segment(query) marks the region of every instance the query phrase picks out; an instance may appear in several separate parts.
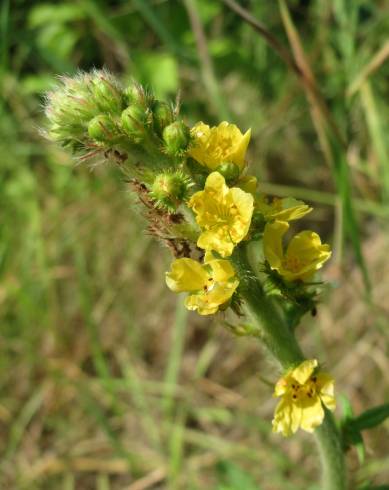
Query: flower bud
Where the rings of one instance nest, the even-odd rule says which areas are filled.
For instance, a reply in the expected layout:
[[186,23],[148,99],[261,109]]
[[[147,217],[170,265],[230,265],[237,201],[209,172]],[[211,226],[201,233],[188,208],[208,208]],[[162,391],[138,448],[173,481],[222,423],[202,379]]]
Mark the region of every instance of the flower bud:
[[156,100],[153,105],[152,111],[153,113],[154,128],[159,135],[162,135],[164,128],[172,123],[174,119],[172,108],[166,103],[162,101]]
[[125,98],[129,106],[130,105],[139,105],[148,108],[152,105],[154,98],[153,94],[147,91],[137,82],[133,81],[128,85],[124,91]]
[[122,126],[127,135],[136,140],[140,140],[141,141],[144,137],[147,130],[150,126],[152,121],[152,115],[150,111],[139,105],[132,105],[123,111],[121,117]]
[[107,112],[113,114],[120,114],[123,107],[123,97],[120,89],[117,83],[113,77],[104,72],[96,72],[91,81],[91,92],[94,99],[101,112]]
[[176,121],[164,128],[163,133],[163,138],[165,145],[166,152],[171,155],[178,156],[183,154],[188,146],[190,141],[190,131],[188,127],[181,121]]
[[236,182],[238,178],[240,173],[240,169],[239,168],[236,164],[232,163],[223,163],[217,167],[216,171],[223,175],[227,183],[228,184],[232,184]]
[[179,171],[174,172],[168,172],[159,174],[156,176],[151,189],[151,195],[156,202],[157,206],[164,207],[171,211],[176,210],[177,206],[186,199],[188,195],[188,191],[191,186],[191,181],[185,174]]
[[107,143],[112,142],[117,134],[117,128],[115,124],[109,116],[103,115],[98,115],[91,120],[88,125],[88,133],[91,138],[99,142],[105,142]]
[[88,140],[88,125],[91,120],[103,112],[116,113],[121,110],[122,100],[121,90],[114,77],[105,71],[95,71],[91,73],[81,73],[74,77],[62,77],[57,87],[47,95],[45,111],[50,123],[47,135],[64,146],[69,147],[76,153],[80,153],[83,147],[83,143]]

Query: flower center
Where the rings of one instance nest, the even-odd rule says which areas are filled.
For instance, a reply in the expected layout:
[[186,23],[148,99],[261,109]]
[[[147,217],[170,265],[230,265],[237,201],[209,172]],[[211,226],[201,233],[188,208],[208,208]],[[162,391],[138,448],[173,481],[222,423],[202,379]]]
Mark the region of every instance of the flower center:
[[300,271],[304,265],[303,261],[301,261],[298,257],[294,256],[286,256],[283,261],[283,268],[291,272],[296,273]]
[[315,375],[302,385],[296,381],[293,381],[290,387],[293,401],[297,401],[296,402],[305,398],[313,399],[317,394],[317,384],[316,386],[317,379]]
[[208,279],[208,283],[203,286],[204,293],[209,293],[214,288],[215,284],[214,278],[213,277],[209,277]]

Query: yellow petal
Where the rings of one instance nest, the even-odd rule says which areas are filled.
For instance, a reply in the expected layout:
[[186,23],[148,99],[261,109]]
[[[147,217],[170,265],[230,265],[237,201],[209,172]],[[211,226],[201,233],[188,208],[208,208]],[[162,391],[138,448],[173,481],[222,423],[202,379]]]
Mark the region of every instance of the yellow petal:
[[213,250],[219,253],[223,257],[228,257],[232,254],[234,247],[234,243],[228,233],[223,234],[219,234],[215,232],[211,231],[204,231],[200,236],[197,242],[197,246],[202,249],[207,250]]
[[196,310],[201,315],[207,315],[216,313],[221,305],[227,302],[231,298],[239,283],[237,279],[235,281],[231,281],[227,283],[216,283],[209,292],[200,292],[200,293],[191,295],[186,298],[185,305],[189,310]]
[[317,360],[315,359],[310,359],[312,360],[308,360],[304,361],[298,366],[291,371],[291,376],[302,385],[306,383],[306,381],[310,378],[318,364]]
[[208,262],[208,263],[212,270],[212,275],[213,279],[217,282],[226,282],[234,276],[235,276],[235,271],[232,265],[228,260],[223,260],[215,259]]
[[336,409],[336,403],[334,395],[334,380],[332,376],[327,373],[323,372],[319,372],[316,377],[317,378],[316,385],[320,395],[321,400],[328,409],[332,411]]
[[204,297],[200,295],[191,295],[186,298],[185,303],[186,309],[193,311],[197,311],[198,314],[203,315],[208,315],[215,314],[218,310],[219,305],[210,304],[206,301],[204,301]]
[[257,186],[257,178],[254,176],[250,176],[249,175],[241,177],[236,185],[241,189],[246,192],[251,194],[255,194]]
[[231,297],[235,291],[239,283],[237,279],[228,283],[216,284],[215,286],[211,291],[206,294],[207,298],[207,302],[211,305],[215,305],[220,306],[229,301]]
[[236,128],[239,134],[236,133],[236,137],[237,143],[229,160],[236,164],[242,169],[243,169],[245,162],[245,157],[246,153],[251,137],[251,128],[242,136],[238,128]]
[[308,432],[313,432],[315,428],[322,424],[325,415],[324,410],[322,406],[320,398],[317,396],[312,399],[306,399],[302,405],[302,414],[301,421],[300,425],[302,429]]
[[228,187],[225,183],[225,180],[223,176],[218,172],[212,172],[208,177],[205,184],[205,189],[209,191],[213,191],[214,193],[218,195],[222,194],[222,195],[227,193],[228,191]]
[[309,279],[317,270],[321,268],[325,261],[329,259],[331,255],[331,251],[328,244],[321,244],[320,236],[316,233],[311,231],[303,231],[294,236],[290,242],[285,255],[287,259],[292,259],[296,258],[302,263],[301,268],[297,271],[293,271],[293,278],[298,279],[296,278]]
[[289,221],[296,220],[301,218],[313,210],[307,205],[302,201],[297,200],[293,198],[284,198],[280,200],[280,201],[278,206],[271,206],[272,210],[269,214],[270,217],[281,221]]
[[266,259],[269,263],[272,269],[279,269],[281,266],[283,258],[283,254],[282,239],[289,227],[288,222],[279,221],[275,221],[272,223],[267,223],[265,226],[263,238],[264,254]]
[[243,235],[247,234],[248,229],[252,215],[254,207],[254,198],[250,193],[246,192],[239,188],[234,187],[230,189],[230,194],[232,201],[236,206],[238,211],[240,220],[243,220],[246,232]]
[[288,388],[288,376],[284,376],[279,379],[275,385],[274,394],[275,397],[279,397],[283,395],[287,392]]
[[166,282],[168,287],[173,291],[178,293],[186,291],[188,292],[193,291],[202,290],[208,279],[208,274],[200,263],[190,258],[181,258],[174,261],[171,266],[171,272],[166,273]]
[[297,405],[293,403],[289,397],[284,397],[279,403],[276,408],[272,424],[273,426],[273,432],[281,433],[285,436],[289,436],[296,432],[300,425],[302,417],[302,409]]

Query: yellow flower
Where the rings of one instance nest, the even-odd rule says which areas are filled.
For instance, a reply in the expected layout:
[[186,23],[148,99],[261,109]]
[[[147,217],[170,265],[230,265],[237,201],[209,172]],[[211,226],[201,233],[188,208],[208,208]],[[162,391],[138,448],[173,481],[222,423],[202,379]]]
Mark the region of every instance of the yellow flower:
[[220,165],[227,162],[236,164],[242,170],[245,164],[245,156],[251,135],[251,128],[243,135],[237,126],[224,121],[217,126],[211,128],[202,122],[197,123],[192,129],[191,133],[193,140],[192,146],[188,154],[202,165],[214,170]]
[[282,398],[276,408],[273,423],[273,432],[277,432],[281,433],[285,436],[289,436],[297,431],[299,427],[308,432],[311,432],[322,423],[325,415],[323,404],[332,412],[335,408],[336,404],[334,396],[334,379],[328,374],[324,372],[314,372],[318,364],[316,359],[304,361],[294,369],[289,371],[277,382],[273,396]]
[[185,304],[188,310],[197,310],[200,315],[207,315],[216,313],[221,305],[225,304],[231,298],[240,281],[236,278],[234,269],[228,260],[214,259],[210,254],[206,254],[206,262],[202,264],[190,258],[184,258],[176,259],[172,264],[170,272],[166,273],[166,282],[169,288],[176,293],[185,292],[191,293],[186,299]]
[[291,240],[285,253],[282,244],[282,238],[290,226],[287,222],[277,220],[265,225],[263,240],[265,257],[272,269],[277,271],[281,275],[288,281],[301,280],[305,281],[310,279],[318,269],[322,267],[323,263],[329,259],[331,255],[330,245],[326,244],[322,244],[319,235],[311,231],[303,231],[294,236]]
[[253,196],[236,187],[230,188],[226,185],[224,177],[219,172],[213,172],[208,177],[206,181],[204,190],[195,193],[189,201],[189,205],[196,214],[196,220],[202,230],[202,232],[197,242],[198,247],[207,250],[212,250],[217,252],[223,257],[230,256],[233,250],[234,246],[244,239],[248,232],[253,211]]
[[262,199],[257,199],[255,203],[255,209],[264,215],[265,219],[269,221],[275,220],[284,221],[288,221],[300,219],[305,215],[312,211],[312,208],[307,205],[302,201],[291,198],[275,198],[269,203],[266,198],[262,197]]

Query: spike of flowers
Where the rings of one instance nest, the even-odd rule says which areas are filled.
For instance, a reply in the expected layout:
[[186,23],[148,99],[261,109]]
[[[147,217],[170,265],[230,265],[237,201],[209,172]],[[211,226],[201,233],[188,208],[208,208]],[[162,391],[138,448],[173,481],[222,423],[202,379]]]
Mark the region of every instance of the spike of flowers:
[[[199,121],[191,130],[180,117],[179,112],[134,81],[124,89],[107,71],[93,71],[92,73],[62,78],[58,87],[47,96],[46,111],[49,121],[48,136],[84,159],[95,157],[116,162],[145,209],[149,232],[165,244],[176,258],[166,276],[167,286],[176,293],[187,292],[186,307],[202,315],[211,315],[229,309],[238,315],[238,320],[225,322],[231,331],[261,339],[286,372],[276,384],[275,396],[282,397],[274,415],[273,430],[289,436],[300,427],[310,433],[323,423],[326,429],[321,433],[324,449],[342,470],[341,446],[336,428],[323,407],[334,410],[333,379],[319,369],[317,360],[305,360],[293,332],[303,314],[316,307],[318,286],[308,282],[331,256],[330,246],[322,243],[319,235],[311,231],[303,231],[294,236],[285,251],[282,241],[292,221],[300,219],[312,210],[307,204],[292,198],[272,199],[257,193],[257,178],[246,173],[246,154],[251,135],[250,129],[243,134],[234,124],[224,122],[213,128]],[[252,262],[252,258],[263,251],[266,260],[262,268]],[[345,490],[345,484],[338,485],[331,476],[329,489]],[[198,260],[199,253],[205,251],[204,261]],[[248,321],[240,321],[244,314]]]

